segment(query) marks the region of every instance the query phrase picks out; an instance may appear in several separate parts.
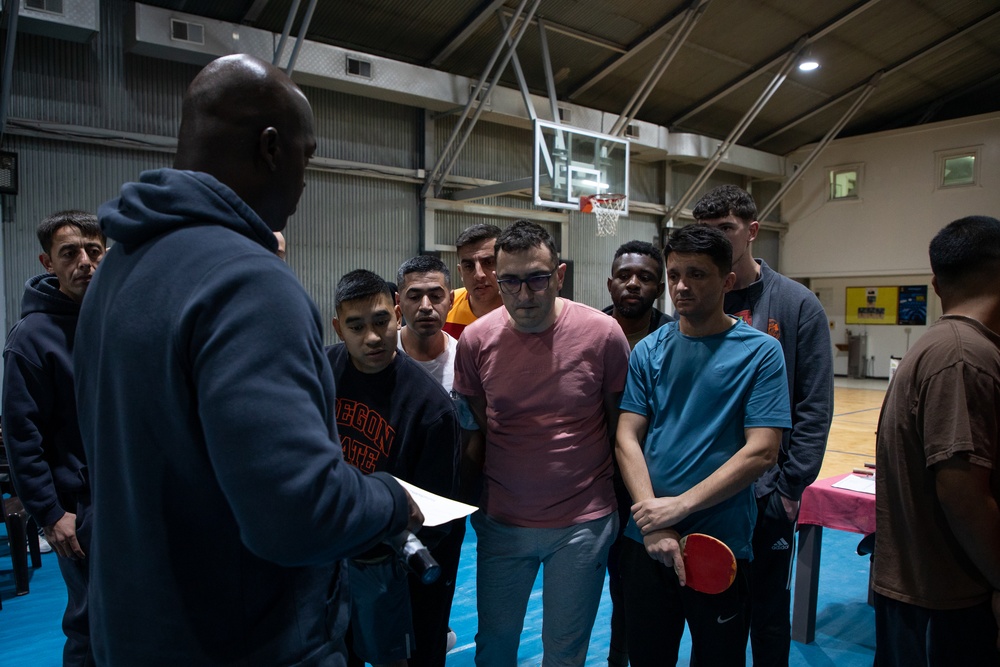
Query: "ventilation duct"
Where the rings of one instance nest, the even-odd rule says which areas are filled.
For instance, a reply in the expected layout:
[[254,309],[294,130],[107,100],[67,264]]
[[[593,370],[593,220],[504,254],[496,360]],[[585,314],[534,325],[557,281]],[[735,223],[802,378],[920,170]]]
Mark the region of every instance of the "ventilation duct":
[[17,0],[20,4],[18,23],[19,29],[25,32],[68,41],[83,43],[88,41],[99,32],[99,0]]
[[192,15],[134,3],[134,11],[127,12],[127,25],[125,39],[126,50],[134,54],[198,65],[203,65],[220,56],[236,53],[248,53],[270,62],[273,57],[274,42],[271,33],[236,24],[202,18]]
[[[299,84],[441,112],[463,109],[477,83],[472,79],[369,54],[365,55],[305,39],[296,62],[292,78]],[[202,65],[217,57],[234,53],[248,53],[271,63],[280,35],[240,25],[134,3],[130,12],[125,45],[130,52],[170,60]],[[711,157],[718,140],[683,133],[676,142],[666,127],[635,120],[628,129],[639,136],[631,136],[631,159],[648,162],[666,159],[698,163]],[[531,129],[531,123],[520,91],[496,86],[487,100],[479,100],[485,105],[483,121]],[[784,176],[784,158],[747,147],[734,146],[727,155],[725,162],[727,170],[763,178]],[[605,133],[614,125],[619,115],[560,101],[559,112],[564,121],[592,132]],[[202,44],[175,38],[172,26],[178,22],[188,23],[187,36],[191,37],[193,24],[197,24],[203,36]],[[549,109],[548,97],[530,95],[535,109]],[[277,64],[283,69],[287,66],[290,49]]]

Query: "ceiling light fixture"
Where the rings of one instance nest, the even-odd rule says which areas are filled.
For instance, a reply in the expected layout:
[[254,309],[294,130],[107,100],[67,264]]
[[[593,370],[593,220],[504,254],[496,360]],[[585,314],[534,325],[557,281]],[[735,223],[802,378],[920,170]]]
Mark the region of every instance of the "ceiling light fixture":
[[798,68],[800,71],[807,72],[814,71],[820,67],[819,63],[813,55],[811,49],[807,49],[799,61]]

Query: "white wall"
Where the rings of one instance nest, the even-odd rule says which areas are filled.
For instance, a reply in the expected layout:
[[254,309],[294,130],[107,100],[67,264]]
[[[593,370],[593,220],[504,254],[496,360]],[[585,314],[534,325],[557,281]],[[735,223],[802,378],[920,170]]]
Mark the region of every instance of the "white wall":
[[[950,221],[971,214],[1000,216],[1000,112],[965,119],[832,141],[782,201],[782,215],[789,228],[782,238],[781,269],[787,276],[804,278],[862,276],[881,276],[931,273],[926,251],[933,235]],[[935,151],[980,146],[980,183],[975,186],[941,189],[935,188]],[[828,168],[852,163],[864,164],[859,200],[827,202]],[[789,167],[801,163],[810,150],[808,146],[786,156]]]
[[[827,310],[833,344],[847,344],[847,332],[868,334],[868,357],[875,356],[868,372],[872,377],[887,377],[890,356],[901,356],[927,328],[888,325],[846,326],[846,287],[928,285],[928,324],[941,315],[940,303],[930,285],[931,273],[927,251],[930,240],[946,223],[967,215],[980,214],[1000,217],[1000,114],[994,113],[963,119],[833,141],[782,201],[782,218],[789,225],[781,240],[780,269],[785,275],[807,280]],[[973,186],[942,189],[936,188],[936,151],[979,146],[980,150],[979,184]],[[864,166],[858,200],[828,202],[828,168],[858,163]],[[835,374],[847,373],[847,355],[834,348]],[[787,155],[788,168],[801,163],[809,153],[809,146]]]
[[837,344],[846,345],[848,341],[848,331],[855,335],[868,334],[867,355],[870,363],[866,373],[870,377],[888,377],[890,356],[901,357],[926,330],[928,326],[862,325],[847,325],[845,321],[846,303],[846,291],[848,287],[866,287],[927,285],[928,295],[927,321],[930,325],[941,315],[941,305],[931,285],[931,274],[918,275],[900,275],[869,278],[820,278],[811,280],[811,288],[818,296],[827,314],[831,327],[830,331],[834,357],[834,374],[846,375],[848,371],[848,352],[837,350]]

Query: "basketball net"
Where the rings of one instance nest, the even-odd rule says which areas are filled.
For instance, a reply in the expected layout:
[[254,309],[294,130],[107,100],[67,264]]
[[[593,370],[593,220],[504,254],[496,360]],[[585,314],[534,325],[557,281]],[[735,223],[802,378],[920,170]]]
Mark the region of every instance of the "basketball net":
[[590,205],[597,220],[597,236],[602,237],[615,235],[617,231],[617,223],[619,218],[623,213],[626,200],[626,196],[621,194],[606,194],[590,196]]

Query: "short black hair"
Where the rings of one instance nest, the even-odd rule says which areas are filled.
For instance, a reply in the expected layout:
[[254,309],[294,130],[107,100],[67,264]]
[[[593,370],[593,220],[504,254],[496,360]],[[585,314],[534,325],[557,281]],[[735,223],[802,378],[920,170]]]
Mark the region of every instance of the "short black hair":
[[946,289],[972,287],[972,283],[982,282],[982,275],[987,274],[991,285],[995,288],[997,274],[1000,270],[1000,220],[987,216],[968,216],[952,222],[939,231],[930,243],[929,250],[930,263],[939,287]]
[[439,272],[443,274],[445,281],[445,286],[450,289],[450,273],[444,262],[438,257],[431,255],[418,255],[403,262],[400,266],[397,272],[396,281],[397,285],[403,285],[405,276],[411,273],[422,273]]
[[663,255],[659,249],[651,243],[637,240],[632,240],[621,245],[617,250],[614,256],[615,261],[625,254],[634,254],[648,256],[652,258],[657,262],[658,272],[658,278],[662,281],[664,273],[664,259]]
[[726,275],[732,271],[732,246],[725,233],[714,227],[705,225],[691,224],[676,230],[672,233],[664,249],[664,259],[668,258],[672,252],[684,254],[703,254],[709,256],[712,261],[719,269],[721,275]]
[[335,308],[339,311],[342,303],[381,295],[385,295],[394,304],[394,294],[388,283],[382,278],[373,272],[365,269],[355,269],[342,277],[337,284],[335,295]]
[[497,239],[495,250],[496,255],[501,250],[507,253],[526,251],[536,247],[543,247],[548,249],[554,262],[558,265],[559,255],[553,238],[544,228],[535,223],[522,219],[514,222],[510,227],[503,231]]
[[726,184],[714,188],[702,196],[693,209],[692,214],[696,220],[708,220],[726,217],[731,214],[747,223],[757,220],[757,208],[753,198],[748,192],[734,185]]
[[490,224],[480,223],[469,227],[462,232],[456,240],[455,245],[458,250],[467,245],[484,241],[490,239],[495,239],[499,237],[502,231],[498,226]]
[[47,255],[51,252],[53,237],[58,230],[65,226],[70,225],[79,229],[84,237],[100,237],[103,246],[107,245],[106,238],[98,222],[96,215],[80,210],[65,210],[53,214],[42,220],[37,229],[37,236],[43,250]]

